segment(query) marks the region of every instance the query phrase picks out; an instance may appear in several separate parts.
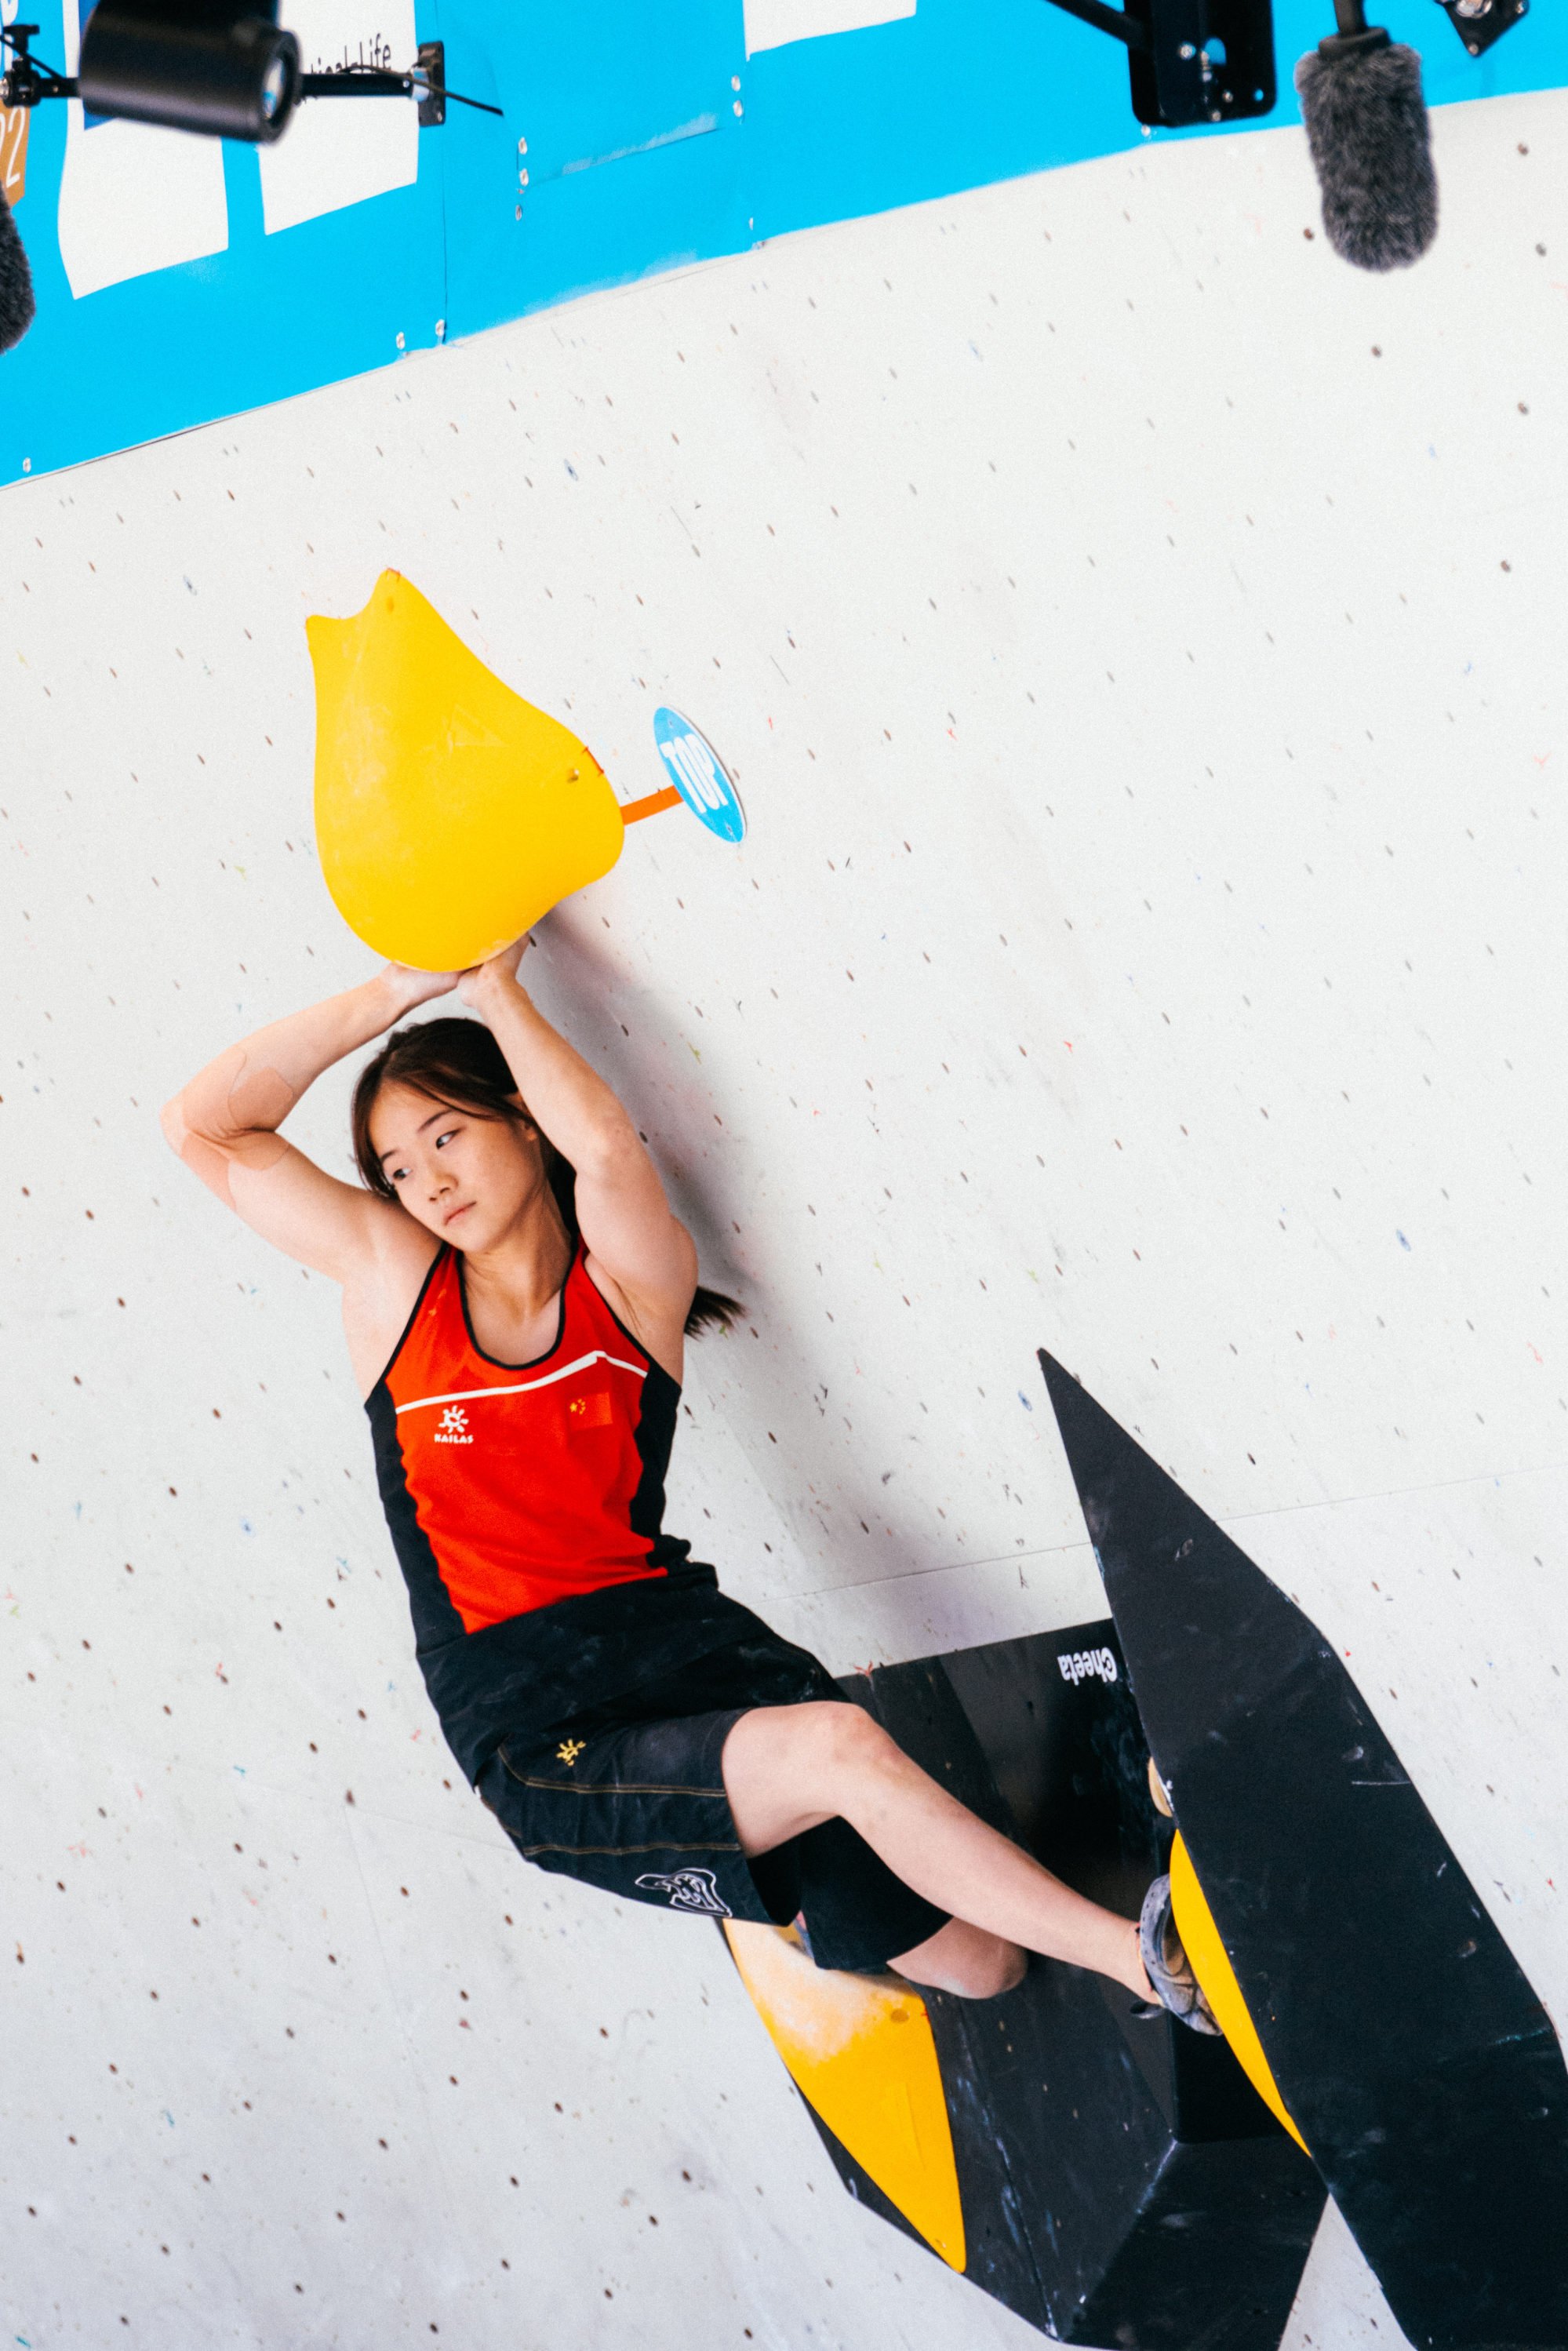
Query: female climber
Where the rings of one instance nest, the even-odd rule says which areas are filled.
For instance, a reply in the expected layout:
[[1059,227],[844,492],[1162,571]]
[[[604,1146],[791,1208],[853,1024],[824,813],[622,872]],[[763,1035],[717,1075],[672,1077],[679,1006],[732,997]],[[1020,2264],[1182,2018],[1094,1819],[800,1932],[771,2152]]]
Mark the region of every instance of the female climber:
[[[1031,1951],[1092,1969],[1211,2031],[1157,1881],[1141,1922],[1120,1917],[1073,1891],[928,1778],[817,1663],[729,1597],[661,1522],[686,1335],[736,1311],[697,1284],[695,1251],[627,1113],[610,1089],[542,1016],[518,980],[520,945],[465,973],[434,975],[400,967],[258,1031],[194,1077],[163,1112],[164,1133],[187,1165],[264,1238],[340,1284],[347,1343],[371,1421],[380,1491],[410,1595],[419,1664],[455,1759],[526,1859],[617,1894],[707,1917],[798,1923],[819,1966],[880,1970],[975,1998],[1016,1985]],[[280,1123],[319,1073],[454,987],[474,1014],[398,1028],[359,1074],[351,1120],[361,1188],[329,1176],[280,1135]]]

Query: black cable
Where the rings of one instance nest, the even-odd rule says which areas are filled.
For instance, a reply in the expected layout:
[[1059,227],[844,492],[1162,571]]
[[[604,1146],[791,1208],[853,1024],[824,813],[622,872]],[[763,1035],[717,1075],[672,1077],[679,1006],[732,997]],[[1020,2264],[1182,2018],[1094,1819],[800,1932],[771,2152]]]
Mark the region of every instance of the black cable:
[[1121,41],[1131,50],[1146,50],[1150,46],[1150,37],[1145,25],[1124,12],[1103,5],[1102,0],[1049,0],[1051,5]]
[[421,75],[416,68],[410,78],[417,84],[422,86],[429,96],[463,104],[473,109],[503,118],[504,109],[477,100],[432,82]]

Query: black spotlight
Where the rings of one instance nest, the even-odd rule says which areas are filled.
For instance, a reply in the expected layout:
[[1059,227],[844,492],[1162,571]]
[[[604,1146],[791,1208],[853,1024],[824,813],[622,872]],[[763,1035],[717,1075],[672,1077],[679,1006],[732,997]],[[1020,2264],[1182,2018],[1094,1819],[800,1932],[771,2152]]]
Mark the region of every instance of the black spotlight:
[[99,0],[84,29],[77,82],[78,95],[88,111],[256,143],[270,143],[281,136],[300,94],[300,60],[296,37],[277,24],[277,0]]
[[[68,78],[32,53],[37,23],[0,24],[0,109],[32,110],[44,101],[79,98],[88,112],[259,144],[277,141],[300,99],[400,97],[415,100],[422,128],[444,124],[448,100],[498,116],[503,110],[446,88],[443,42],[421,43],[413,67],[395,72],[350,63],[323,72],[302,73],[297,38],[277,22],[278,0],[100,0],[84,27],[78,76]],[[0,190],[0,354],[20,340],[35,317],[31,276],[4,193]]]

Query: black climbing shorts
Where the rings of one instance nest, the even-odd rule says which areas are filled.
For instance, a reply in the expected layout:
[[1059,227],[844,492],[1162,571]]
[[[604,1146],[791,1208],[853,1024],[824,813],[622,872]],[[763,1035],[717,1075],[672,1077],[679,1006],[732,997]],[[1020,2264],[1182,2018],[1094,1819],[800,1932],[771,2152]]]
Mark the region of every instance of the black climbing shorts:
[[833,1819],[748,1862],[741,1848],[723,1783],[720,1756],[729,1729],[750,1708],[823,1699],[850,1703],[813,1657],[772,1635],[767,1643],[737,1642],[632,1691],[605,1709],[505,1740],[481,1771],[476,1786],[525,1859],[632,1901],[649,1902],[695,1917],[801,1925],[810,1954],[821,1968],[870,1971],[923,1943],[947,1922],[947,1916],[903,1884],[845,1820]]

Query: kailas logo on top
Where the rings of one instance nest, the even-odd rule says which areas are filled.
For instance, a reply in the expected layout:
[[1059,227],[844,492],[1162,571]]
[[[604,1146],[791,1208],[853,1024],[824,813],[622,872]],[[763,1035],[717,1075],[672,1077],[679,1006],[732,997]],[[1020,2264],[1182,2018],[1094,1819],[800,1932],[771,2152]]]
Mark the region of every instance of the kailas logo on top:
[[435,1443],[466,1445],[474,1443],[474,1439],[467,1428],[467,1417],[461,1406],[453,1405],[445,1408],[434,1437]]

